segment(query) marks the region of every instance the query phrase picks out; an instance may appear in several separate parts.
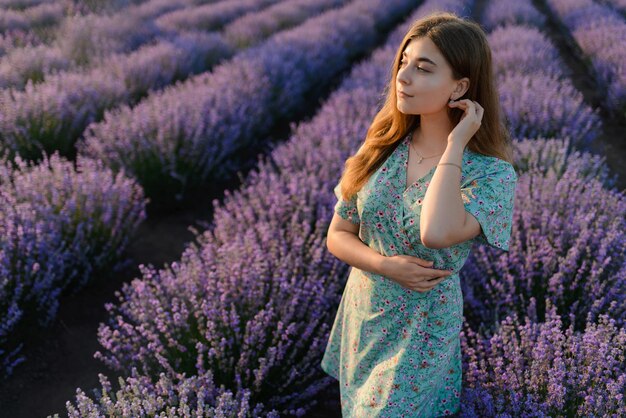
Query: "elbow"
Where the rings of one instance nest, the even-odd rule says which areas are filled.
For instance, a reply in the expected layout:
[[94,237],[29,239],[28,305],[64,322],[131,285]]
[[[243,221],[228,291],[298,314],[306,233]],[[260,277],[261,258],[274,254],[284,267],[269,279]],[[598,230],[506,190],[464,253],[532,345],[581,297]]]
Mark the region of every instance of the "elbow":
[[447,248],[447,240],[445,236],[435,234],[430,231],[425,231],[420,237],[423,245],[428,248],[433,249],[438,249]]

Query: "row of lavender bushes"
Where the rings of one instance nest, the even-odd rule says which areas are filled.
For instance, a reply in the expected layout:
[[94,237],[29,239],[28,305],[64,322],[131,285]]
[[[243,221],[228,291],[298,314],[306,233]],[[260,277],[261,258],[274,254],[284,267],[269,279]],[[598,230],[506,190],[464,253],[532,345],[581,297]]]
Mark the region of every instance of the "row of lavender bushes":
[[623,16],[611,7],[600,4],[591,0],[547,0],[547,5],[569,32],[582,51],[586,62],[593,68],[593,72],[603,91],[607,92],[606,101],[607,110],[614,116],[626,117],[626,52],[623,47],[626,36],[626,22]]
[[[189,31],[181,33],[128,54],[107,55],[108,59],[87,70],[57,72],[47,76],[45,82],[35,84],[32,80],[43,77],[40,64],[46,55],[34,49],[26,56],[16,55],[17,59],[2,63],[0,70],[4,69],[4,81],[6,85],[19,86],[20,82],[26,82],[25,90],[10,89],[2,91],[1,110],[7,115],[0,120],[0,147],[29,160],[39,160],[43,153],[50,154],[58,150],[64,156],[73,158],[75,153],[74,146],[90,123],[101,120],[106,111],[121,105],[132,106],[148,94],[192,75],[206,71],[214,65],[231,57],[236,51],[221,34]],[[266,4],[268,0],[245,0],[248,9]],[[221,26],[233,18],[231,13],[218,22],[219,14],[214,13],[216,25]],[[238,34],[237,29],[249,31],[238,24],[231,33]],[[20,67],[25,70],[16,72]],[[332,5],[343,0],[336,0]]]
[[[99,337],[106,351],[95,355],[120,373],[140,375],[146,380],[128,379],[120,380],[123,390],[115,392],[105,383],[99,398],[94,401],[78,388],[76,409],[68,402],[70,416],[130,410],[136,415],[147,411],[165,416],[174,408],[200,410],[210,416],[264,416],[271,410],[284,414],[302,416],[316,403],[315,397],[333,381],[318,367],[340,297],[347,266],[326,251],[324,241],[334,202],[329,194],[341,165],[358,138],[364,135],[376,107],[393,52],[412,21],[438,7],[462,11],[463,2],[427,2],[390,36],[385,46],[376,51],[368,61],[356,66],[310,122],[300,124],[288,142],[275,150],[270,158],[260,162],[259,168],[234,195],[227,192],[224,205],[215,207],[214,226],[185,250],[181,260],[162,270],[141,266],[143,277],[124,286],[118,294],[119,305],[106,304],[111,316],[110,324],[100,326]],[[213,383],[179,401],[170,396],[167,403],[154,400],[164,384],[175,394],[207,375]],[[234,397],[237,408],[212,401],[220,396]],[[264,413],[252,412],[253,406],[242,406],[242,398],[258,409],[262,404]],[[161,384],[152,381],[158,374]]]
[[[105,378],[102,395],[95,391],[95,403],[78,388],[77,407],[67,404],[71,416],[79,416],[79,411],[115,411],[133,407],[136,414],[142,411],[141,400],[165,416],[167,407],[198,408],[202,405],[215,414],[216,406],[204,402],[229,392],[267,402],[268,407],[294,406],[327,385],[332,378],[322,378],[318,364],[343,286],[345,266],[323,251],[323,237],[331,217],[335,198],[328,192],[335,183],[343,161],[358,145],[368,126],[393,55],[406,25],[369,61],[356,67],[311,122],[299,125],[291,139],[272,153],[271,161],[260,161],[258,173],[252,173],[241,191],[227,195],[222,207],[216,206],[213,226],[188,247],[180,261],[163,270],[142,266],[143,277],[125,286],[119,296],[120,305],[107,304],[111,317],[108,325],[100,327],[99,338],[106,352],[95,356],[123,374],[143,375],[141,382],[136,377],[118,380],[125,387],[114,395]],[[476,289],[489,284],[488,293],[503,302],[520,288],[522,313],[529,315],[530,323],[518,325],[515,302],[502,303],[504,322],[491,312],[471,322],[463,336],[468,389],[463,403],[482,417],[513,410],[535,416],[557,416],[565,411],[599,415],[623,412],[624,348],[623,274],[624,196],[608,188],[612,181],[599,159],[573,149],[571,143],[586,144],[579,136],[560,138],[552,135],[519,139],[517,167],[522,167],[510,252],[503,255],[481,246],[463,271],[465,283],[474,280],[481,285],[463,290],[469,304],[481,298]],[[178,400],[170,395],[168,404],[154,401],[165,384],[174,393],[207,376],[215,383]],[[516,381],[514,394],[510,382],[526,370],[534,372],[523,381]],[[483,367],[488,361],[498,368],[499,381]],[[535,93],[549,103],[554,92],[537,89]],[[226,416],[250,414],[247,404],[244,409],[229,410]],[[479,328],[496,334],[488,338],[471,331]],[[517,119],[536,124],[535,119],[522,113]],[[493,48],[497,59],[504,64],[505,54]],[[572,305],[569,292],[582,292]],[[599,122],[592,113],[586,113],[591,125]],[[502,365],[521,372],[512,377]],[[532,30],[528,30],[528,39],[537,39]],[[305,411],[281,410],[295,415]],[[558,64],[551,62],[549,68],[558,70]],[[504,278],[506,289],[497,287]],[[159,384],[147,377],[159,377]],[[564,331],[563,318],[570,326]],[[539,310],[537,300],[546,305]]]
[[[626,343],[624,293],[626,286],[626,263],[624,259],[626,200],[624,194],[612,189],[616,179],[609,174],[602,158],[575,149],[577,145],[589,144],[574,135],[587,135],[584,131],[561,137],[549,135],[516,140],[516,164],[523,173],[518,182],[511,250],[509,254],[497,254],[483,246],[473,253],[462,273],[466,311],[466,325],[463,330],[464,376],[463,415],[470,417],[499,416],[620,416],[625,415],[626,367],[623,360]],[[539,30],[545,20],[528,1],[492,2],[485,9],[484,26],[494,30],[489,34],[498,80],[504,72],[532,74],[533,78],[545,76],[567,84],[571,83],[555,48]],[[549,108],[562,105],[561,99],[552,91],[527,85],[526,95],[535,96]],[[598,130],[602,127],[594,114],[580,101],[580,93],[570,89],[578,100],[580,123]],[[532,51],[537,60],[525,60],[525,51]],[[503,102],[507,117],[512,110]],[[506,94],[500,83],[501,95]],[[494,272],[486,277],[485,271]]]
[[[145,207],[149,200],[144,198],[143,189],[121,171],[114,173],[100,161],[94,162],[81,155],[77,167],[56,153],[49,159],[45,158],[40,165],[30,164],[19,156],[14,160],[4,153],[3,180],[0,184],[1,192],[7,194],[5,205],[18,204],[19,212],[8,212],[3,220],[3,240],[0,244],[5,251],[5,264],[8,280],[2,283],[0,291],[0,312],[6,313],[0,323],[0,369],[4,375],[11,375],[15,367],[26,359],[21,354],[24,330],[33,322],[45,327],[55,318],[61,291],[76,292],[83,287],[96,271],[101,271],[121,257],[140,222],[146,218]],[[9,237],[21,228],[27,229],[39,224],[48,225],[53,229],[43,235],[33,232],[13,241]],[[29,259],[25,266],[8,266],[9,261]],[[31,247],[37,243],[42,247],[32,254]],[[122,269],[126,264],[117,263],[112,271]],[[38,266],[35,271],[28,270],[34,265]]]
[[232,59],[215,67],[211,73],[206,73],[152,95],[133,108],[123,107],[107,113],[103,121],[89,126],[82,141],[77,144],[78,152],[101,160],[114,169],[123,168],[137,178],[152,201],[160,206],[177,205],[197,187],[211,183],[219,183],[239,169],[241,163],[233,159],[238,151],[262,145],[261,137],[268,134],[278,121],[291,118],[309,105],[307,97],[327,85],[341,72],[350,67],[352,61],[372,48],[378,40],[380,32],[385,30],[412,5],[409,0],[394,0],[383,5],[381,0],[356,0],[339,9],[334,9],[307,21],[299,27],[278,33],[263,43],[242,52]]
[[139,225],[146,217],[145,209],[148,202],[137,182],[120,172],[116,174],[100,162],[80,156],[75,164],[55,154],[38,165],[32,165],[19,158],[12,162],[4,156],[0,162],[0,278],[0,376],[9,377],[16,366],[26,360],[22,352],[26,333],[31,335],[40,326],[47,326],[56,317],[60,296],[75,293],[97,274],[106,271],[116,272],[128,266],[132,260],[123,257],[123,253],[132,240]]

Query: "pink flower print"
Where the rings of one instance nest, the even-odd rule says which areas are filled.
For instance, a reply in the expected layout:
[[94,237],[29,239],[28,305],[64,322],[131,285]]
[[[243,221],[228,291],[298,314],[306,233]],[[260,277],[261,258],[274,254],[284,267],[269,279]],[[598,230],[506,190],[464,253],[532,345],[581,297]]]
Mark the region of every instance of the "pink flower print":
[[387,167],[383,167],[381,171],[383,172],[387,172]]
[[422,203],[422,199],[421,198],[417,200],[417,202],[420,206]]
[[375,224],[377,225],[376,226],[378,229],[382,229],[382,224],[383,223],[379,222]]
[[396,248],[394,244],[390,244],[390,249],[395,251],[395,247]]
[[410,225],[412,225],[414,224],[414,219],[410,219],[410,223],[409,221]]

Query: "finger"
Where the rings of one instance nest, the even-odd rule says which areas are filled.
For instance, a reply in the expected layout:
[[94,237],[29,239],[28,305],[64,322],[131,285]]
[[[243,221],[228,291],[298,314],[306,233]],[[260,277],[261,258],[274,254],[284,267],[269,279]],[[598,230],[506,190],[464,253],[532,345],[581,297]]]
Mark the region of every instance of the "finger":
[[458,105],[461,107],[467,107],[469,99],[464,99],[463,100],[455,101],[450,103],[450,105],[454,105],[452,106]]
[[422,266],[426,267],[434,265],[432,260],[428,260],[417,257],[411,257],[421,266]]
[[432,269],[426,268],[424,273],[429,276],[432,277],[438,277],[444,275],[449,275],[453,273],[453,270],[436,269]]

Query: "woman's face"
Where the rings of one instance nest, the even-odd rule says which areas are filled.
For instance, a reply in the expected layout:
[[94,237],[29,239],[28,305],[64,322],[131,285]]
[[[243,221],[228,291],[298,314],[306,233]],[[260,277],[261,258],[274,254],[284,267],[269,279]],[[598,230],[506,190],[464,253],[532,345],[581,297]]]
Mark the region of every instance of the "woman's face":
[[[459,81],[453,80],[451,67],[447,63],[432,40],[427,37],[413,38],[407,45],[403,53],[396,80],[397,109],[404,114],[426,114],[437,113],[443,110],[447,111],[447,104],[451,97],[458,99],[465,92],[459,86]],[[399,92],[403,92],[412,97],[404,97]]]

